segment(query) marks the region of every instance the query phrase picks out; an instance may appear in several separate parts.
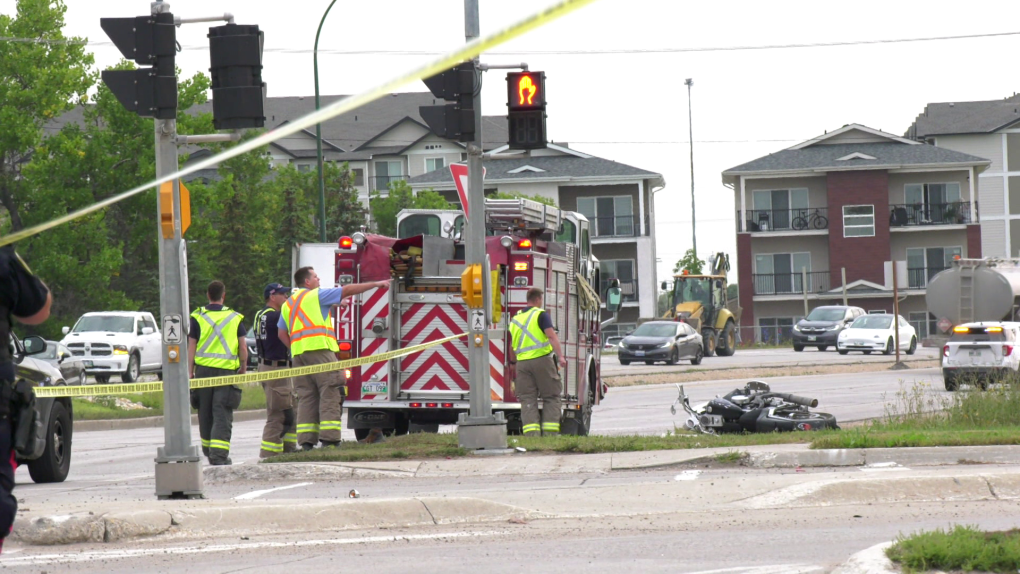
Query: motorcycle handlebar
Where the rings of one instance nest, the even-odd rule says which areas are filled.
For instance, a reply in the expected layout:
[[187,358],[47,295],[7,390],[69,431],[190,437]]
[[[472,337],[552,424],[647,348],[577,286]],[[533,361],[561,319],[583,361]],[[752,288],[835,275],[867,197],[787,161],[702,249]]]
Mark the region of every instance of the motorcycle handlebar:
[[818,406],[818,399],[808,398],[786,393],[772,393],[773,396],[776,396],[788,402],[799,405],[813,408]]

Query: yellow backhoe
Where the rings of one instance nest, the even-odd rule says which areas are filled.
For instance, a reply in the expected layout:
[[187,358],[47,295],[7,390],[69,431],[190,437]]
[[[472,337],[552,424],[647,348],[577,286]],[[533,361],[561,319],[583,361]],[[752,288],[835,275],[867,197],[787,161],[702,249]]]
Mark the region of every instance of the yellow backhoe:
[[[729,258],[725,253],[719,252],[709,258],[709,274],[701,275],[692,275],[685,270],[680,274],[675,275],[669,299],[669,308],[663,317],[688,323],[702,334],[705,355],[731,356],[735,353],[737,341],[737,325],[740,313],[739,307],[729,307],[727,296],[727,273],[730,269]],[[668,282],[663,282],[661,288],[665,291],[671,290]]]

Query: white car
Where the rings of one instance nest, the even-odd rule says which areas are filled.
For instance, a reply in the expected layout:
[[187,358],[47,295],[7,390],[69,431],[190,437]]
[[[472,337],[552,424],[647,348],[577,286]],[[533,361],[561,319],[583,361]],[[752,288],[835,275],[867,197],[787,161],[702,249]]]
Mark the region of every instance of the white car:
[[942,352],[942,368],[945,388],[949,391],[956,391],[961,383],[973,382],[983,389],[989,380],[1014,375],[1020,370],[1020,352],[1016,351],[1017,340],[1020,339],[1020,323],[1010,322],[976,322],[956,326]]
[[[82,360],[87,374],[95,376],[97,383],[104,384],[109,382],[111,375],[118,375],[124,383],[137,382],[141,374],[148,372],[162,373],[162,351],[161,334],[152,315],[146,312],[91,312],[81,316],[73,328],[63,327],[64,338],[61,342],[78,358]],[[186,325],[173,325],[179,329],[186,329]]]
[[[895,314],[867,314],[859,317],[847,328],[840,333],[837,344],[838,354],[845,355],[851,351],[862,351],[865,355],[875,351],[891,354],[896,350]],[[914,354],[918,345],[915,331],[906,319],[900,316],[898,320],[899,326],[899,349],[909,355]]]

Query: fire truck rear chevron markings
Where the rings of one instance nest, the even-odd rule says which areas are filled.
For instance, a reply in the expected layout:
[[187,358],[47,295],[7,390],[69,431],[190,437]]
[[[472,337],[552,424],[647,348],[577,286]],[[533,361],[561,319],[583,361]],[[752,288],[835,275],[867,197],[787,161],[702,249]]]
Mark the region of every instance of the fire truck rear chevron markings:
[[402,337],[405,341],[410,340],[415,340],[422,329],[432,326],[437,327],[444,325],[454,332],[464,332],[467,327],[467,321],[466,312],[463,305],[433,305],[415,304],[404,310],[401,319],[401,327]]
[[503,341],[494,340],[490,340],[490,353],[489,357],[490,367],[490,392],[492,401],[503,401],[504,375],[504,358]]
[[[408,369],[410,373],[401,386],[408,390],[459,390],[468,391],[469,387],[461,372],[457,372],[448,359],[437,353],[432,355],[414,369]],[[464,368],[466,372],[467,366],[465,361]]]
[[386,289],[373,289],[362,295],[362,304],[361,308],[362,320],[362,324],[367,327],[370,327],[372,322],[378,317],[388,313],[389,300],[387,296],[390,290]]

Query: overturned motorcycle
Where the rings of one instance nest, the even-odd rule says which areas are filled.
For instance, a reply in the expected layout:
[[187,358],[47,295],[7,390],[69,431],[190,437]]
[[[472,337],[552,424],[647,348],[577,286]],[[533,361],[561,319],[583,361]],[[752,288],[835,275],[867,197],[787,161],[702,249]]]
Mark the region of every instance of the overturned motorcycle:
[[812,412],[808,409],[818,406],[817,399],[802,397],[793,394],[772,392],[767,383],[755,380],[750,382],[743,388],[734,390],[724,396],[715,398],[697,408],[692,407],[682,385],[677,384],[679,396],[671,407],[671,412],[676,415],[678,403],[688,417],[684,424],[684,428],[707,434],[748,432],[757,433],[780,431],[797,431],[839,429],[835,417],[829,413]]

